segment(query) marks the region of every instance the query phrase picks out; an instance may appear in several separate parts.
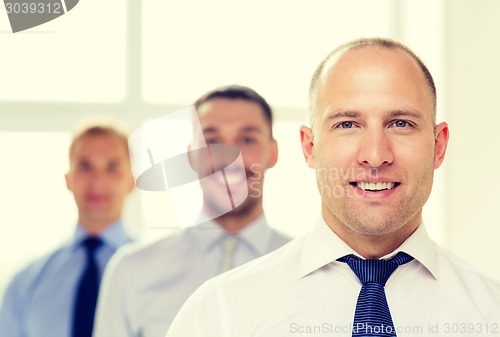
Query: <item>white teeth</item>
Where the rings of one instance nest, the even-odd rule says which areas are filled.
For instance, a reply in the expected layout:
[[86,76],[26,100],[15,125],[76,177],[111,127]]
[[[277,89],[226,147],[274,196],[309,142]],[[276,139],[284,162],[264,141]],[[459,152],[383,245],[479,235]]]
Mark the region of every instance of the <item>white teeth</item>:
[[222,174],[218,174],[216,177],[217,182],[220,184],[226,184],[227,180],[227,184],[231,185],[238,184],[242,182],[246,179],[246,176],[242,173],[227,173],[226,171],[225,177],[225,181],[224,178]]
[[382,190],[391,189],[395,186],[395,182],[376,182],[378,183],[372,182],[357,182],[357,187],[363,190],[378,191]]
[[246,176],[242,173],[238,174],[239,173],[233,174],[235,173],[230,174],[226,173],[226,179],[228,184],[237,184],[245,180]]

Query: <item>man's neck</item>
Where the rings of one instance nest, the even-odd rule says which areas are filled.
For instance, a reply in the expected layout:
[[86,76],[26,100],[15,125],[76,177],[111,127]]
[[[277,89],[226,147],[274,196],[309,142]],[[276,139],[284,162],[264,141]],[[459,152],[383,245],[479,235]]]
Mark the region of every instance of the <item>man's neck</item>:
[[228,233],[231,234],[235,234],[239,232],[261,216],[263,215],[263,211],[262,207],[255,207],[255,208],[246,212],[240,213],[230,212],[218,217],[213,220]]
[[79,217],[78,221],[81,227],[86,231],[89,236],[98,236],[113,223],[119,220],[119,217],[114,218],[112,219],[102,220],[94,219],[90,219],[83,217]]
[[404,243],[403,242],[414,232],[407,232],[402,229],[397,234],[393,233],[387,235],[375,236],[368,236],[355,233],[344,240],[345,243],[366,259],[379,259],[393,252]]
[[367,259],[378,259],[393,252],[405,242],[415,231],[418,227],[421,221],[421,214],[418,215],[395,231],[385,235],[366,235],[356,232],[344,225],[339,223],[338,219],[329,218],[327,214],[322,214],[325,221],[332,231],[338,236],[350,247],[364,258]]

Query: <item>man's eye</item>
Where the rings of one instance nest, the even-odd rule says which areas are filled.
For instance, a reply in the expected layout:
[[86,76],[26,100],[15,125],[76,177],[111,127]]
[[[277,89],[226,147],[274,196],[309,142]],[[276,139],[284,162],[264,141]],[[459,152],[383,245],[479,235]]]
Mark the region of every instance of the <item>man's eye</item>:
[[354,126],[353,122],[345,121],[347,122],[341,122],[338,126],[339,128],[344,129],[348,129],[353,127]]
[[86,162],[81,162],[77,164],[77,169],[81,171],[86,171],[90,170],[90,164]]
[[108,168],[108,172],[115,172],[119,171],[119,168],[117,164],[111,164],[113,165],[109,165]]
[[411,125],[407,122],[403,120],[398,120],[394,122],[394,126],[398,128],[404,128],[409,126]]
[[243,144],[251,144],[255,142],[255,139],[250,137],[244,137],[240,139],[240,142]]

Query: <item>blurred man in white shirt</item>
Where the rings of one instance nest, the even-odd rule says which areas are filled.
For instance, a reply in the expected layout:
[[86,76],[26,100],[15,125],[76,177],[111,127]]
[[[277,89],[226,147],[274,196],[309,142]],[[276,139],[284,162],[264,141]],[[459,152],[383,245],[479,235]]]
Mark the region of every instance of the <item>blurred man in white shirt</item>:
[[[199,98],[195,105],[204,139],[194,139],[193,149],[202,144],[208,144],[208,152],[191,151],[189,157],[192,167],[202,176],[220,168],[214,167],[213,160],[217,145],[231,145],[240,150],[244,165],[240,174],[227,170],[224,180],[213,179],[200,181],[203,192],[203,209],[200,217],[209,220],[201,225],[193,227],[154,243],[120,252],[113,260],[106,275],[99,301],[94,337],[135,337],[163,337],[178,310],[193,291],[206,280],[235,266],[240,265],[272,251],[289,241],[287,237],[269,227],[264,216],[262,194],[265,171],[275,165],[278,157],[278,148],[272,134],[272,112],[268,103],[252,89],[240,86],[230,86],[215,89]],[[222,201],[227,200],[229,184],[232,201],[239,200],[234,209],[221,216]],[[247,190],[248,197],[239,198]]]

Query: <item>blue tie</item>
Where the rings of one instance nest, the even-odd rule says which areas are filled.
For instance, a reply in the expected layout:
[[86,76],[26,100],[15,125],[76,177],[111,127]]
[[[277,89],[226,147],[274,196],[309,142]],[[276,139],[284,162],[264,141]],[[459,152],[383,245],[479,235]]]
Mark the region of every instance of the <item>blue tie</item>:
[[375,336],[379,337],[396,336],[396,333],[389,309],[384,289],[385,284],[392,273],[401,265],[409,262],[414,259],[409,255],[399,251],[393,258],[386,260],[378,260],[374,259],[368,260],[361,259],[353,255],[349,255],[339,258],[338,261],[347,263],[362,283],[362,287],[357,300],[352,333],[352,337],[362,336],[364,337]]
[[95,252],[102,242],[99,238],[94,238],[90,237],[85,239],[82,243],[86,251],[86,264],[77,287],[73,316],[72,337],[91,337],[92,333],[95,309],[97,300],[99,287],[98,270],[95,259]]

